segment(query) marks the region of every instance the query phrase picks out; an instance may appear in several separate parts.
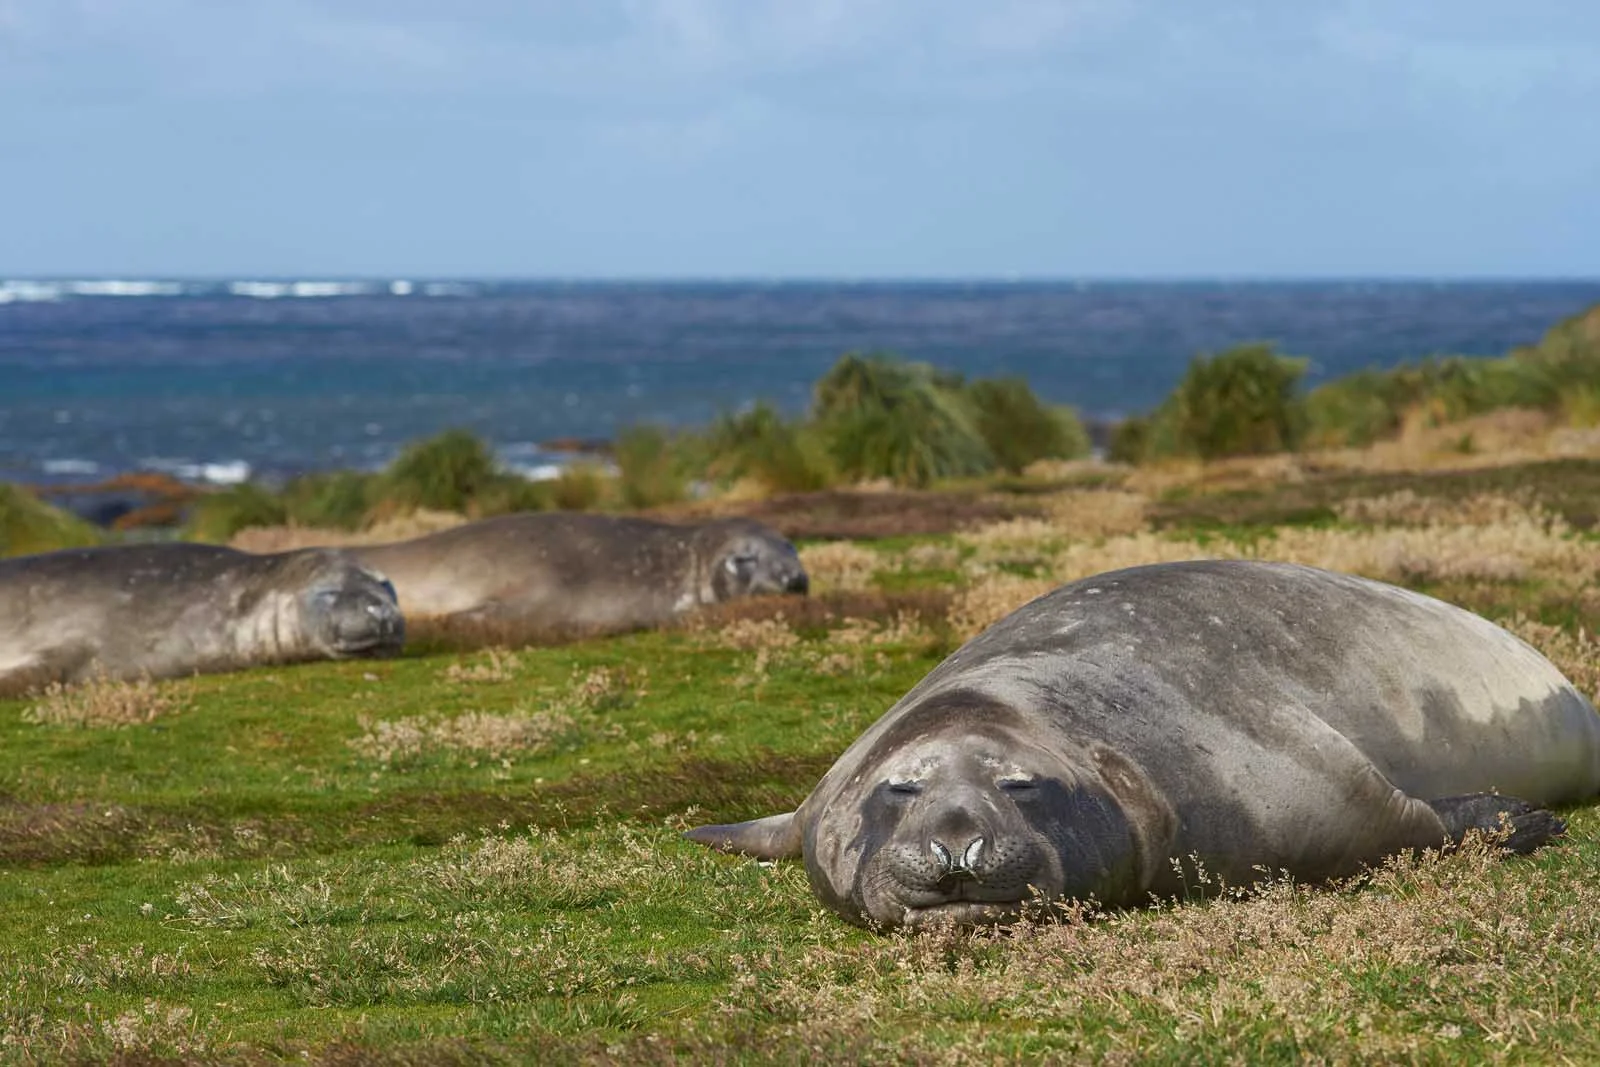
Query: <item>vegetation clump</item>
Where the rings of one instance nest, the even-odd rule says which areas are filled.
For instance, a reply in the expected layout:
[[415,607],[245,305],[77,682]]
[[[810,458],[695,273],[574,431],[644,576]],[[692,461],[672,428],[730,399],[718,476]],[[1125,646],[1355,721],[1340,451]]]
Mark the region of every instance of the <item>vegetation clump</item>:
[[0,557],[31,554],[65,548],[83,547],[99,544],[103,537],[95,527],[68,512],[45,503],[25,488],[0,482]]

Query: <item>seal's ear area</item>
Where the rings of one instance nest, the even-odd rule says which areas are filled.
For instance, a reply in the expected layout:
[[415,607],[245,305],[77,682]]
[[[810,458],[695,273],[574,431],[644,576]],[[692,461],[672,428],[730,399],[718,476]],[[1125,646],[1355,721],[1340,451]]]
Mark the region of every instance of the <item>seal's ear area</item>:
[[696,827],[685,832],[685,838],[721,851],[738,853],[762,859],[797,858],[802,855],[802,837],[800,825],[794,812],[790,812],[735,824]]

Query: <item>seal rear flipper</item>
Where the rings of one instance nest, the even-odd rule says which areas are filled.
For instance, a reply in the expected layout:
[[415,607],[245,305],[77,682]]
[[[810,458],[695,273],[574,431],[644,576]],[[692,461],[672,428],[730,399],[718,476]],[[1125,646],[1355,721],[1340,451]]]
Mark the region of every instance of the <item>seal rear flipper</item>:
[[734,852],[762,859],[799,858],[802,854],[802,839],[801,828],[794,811],[735,824],[700,826],[686,831],[684,836],[688,839],[721,851]]
[[1530,853],[1553,838],[1564,833],[1566,826],[1561,819],[1549,811],[1517,798],[1487,793],[1477,793],[1436,799],[1428,802],[1445,826],[1452,844],[1459,844],[1469,830],[1497,831],[1509,830],[1509,835],[1500,843],[1502,848],[1520,854]]

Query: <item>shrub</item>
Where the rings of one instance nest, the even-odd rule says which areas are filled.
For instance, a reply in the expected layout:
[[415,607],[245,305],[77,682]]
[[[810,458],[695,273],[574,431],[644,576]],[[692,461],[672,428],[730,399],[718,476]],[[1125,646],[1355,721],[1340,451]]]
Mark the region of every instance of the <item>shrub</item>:
[[744,413],[720,415],[706,436],[705,447],[709,454],[707,469],[713,478],[725,483],[747,478],[756,481],[770,492],[802,492],[825,488],[832,480],[825,444],[815,429],[784,419],[773,406],[763,401]]
[[936,479],[983,473],[994,467],[994,457],[973,424],[973,412],[960,387],[960,379],[937,372],[926,364],[902,362],[882,355],[860,356],[852,353],[844,355],[815,386],[814,411],[829,452],[842,475],[856,479],[889,478],[899,485],[921,487]]
[[465,512],[471,500],[499,477],[496,460],[490,449],[480,438],[465,430],[453,429],[407,446],[383,474],[378,492],[387,503],[400,509],[425,509]]
[[1150,454],[1150,441],[1152,422],[1150,416],[1127,416],[1112,427],[1108,449],[1108,458],[1115,462],[1134,464],[1141,462]]
[[288,520],[287,507],[282,499],[255,483],[247,482],[206,495],[196,504],[185,534],[191,540],[225,544],[239,531],[248,527],[284,525]]
[[1497,409],[1515,407],[1552,409],[1560,405],[1563,391],[1554,372],[1546,365],[1509,359],[1487,359],[1456,356],[1434,358],[1385,370],[1369,369],[1319,386],[1306,397],[1307,444],[1317,447],[1362,446],[1397,433],[1408,412],[1421,411],[1432,425],[1455,421]]
[[30,554],[65,548],[91,546],[103,540],[100,532],[92,525],[66,511],[47,504],[22,487],[0,483],[0,557]]
[[624,431],[614,443],[615,457],[620,472],[619,487],[623,502],[626,506],[638,508],[650,507],[682,500],[687,497],[688,479],[682,469],[674,442],[664,430],[656,426],[640,425]]
[[[1207,458],[1277,452],[1297,446],[1305,420],[1302,401],[1295,395],[1307,361],[1280,356],[1270,344],[1250,344],[1236,347],[1211,357],[1201,356],[1191,361],[1187,373],[1156,418],[1167,425],[1153,427],[1152,444],[1157,450],[1170,450]],[[1163,447],[1162,430],[1170,432],[1171,444]]]
[[514,473],[497,473],[493,479],[479,489],[469,505],[466,513],[474,519],[521,512],[547,510],[553,506],[553,483],[549,481],[535,481]]
[[1537,344],[1514,350],[1510,358],[1519,363],[1543,368],[1565,383],[1600,384],[1600,303],[1579,314],[1568,318],[1551,328]]
[[547,484],[550,499],[558,509],[573,511],[585,511],[594,508],[604,496],[605,482],[603,472],[597,464],[585,460],[566,466],[558,477]]
[[344,470],[300,476],[290,481],[285,487],[282,496],[290,520],[299,525],[323,528],[357,530],[365,526],[378,491],[378,478],[373,475]]
[[1050,458],[1069,459],[1089,454],[1088,434],[1074,411],[1064,407],[1052,408],[1041,402],[1022,377],[973,381],[964,391],[974,413],[974,425],[998,465],[1009,473],[1016,474],[1035,460]]

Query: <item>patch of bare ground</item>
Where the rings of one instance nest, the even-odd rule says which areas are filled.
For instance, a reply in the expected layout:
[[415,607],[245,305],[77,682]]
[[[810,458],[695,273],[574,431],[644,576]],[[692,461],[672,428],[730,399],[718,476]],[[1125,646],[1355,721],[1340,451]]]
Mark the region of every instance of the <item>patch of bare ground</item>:
[[892,536],[945,534],[983,523],[1041,514],[1044,506],[1037,500],[1022,496],[973,490],[870,490],[853,489],[777,495],[759,500],[709,500],[657,509],[653,516],[675,522],[738,515],[762,521],[792,539],[841,540],[882,538]]

